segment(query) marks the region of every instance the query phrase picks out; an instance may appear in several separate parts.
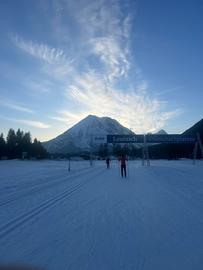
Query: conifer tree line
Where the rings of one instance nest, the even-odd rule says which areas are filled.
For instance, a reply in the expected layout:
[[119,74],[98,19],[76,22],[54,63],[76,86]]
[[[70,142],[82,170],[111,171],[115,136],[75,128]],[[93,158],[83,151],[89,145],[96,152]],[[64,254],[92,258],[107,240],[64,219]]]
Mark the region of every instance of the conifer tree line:
[[[149,158],[152,159],[170,159],[189,158],[193,158],[194,149],[194,145],[192,144],[171,144],[164,143],[160,144],[150,145],[148,146]],[[102,158],[104,158],[108,156],[108,155],[119,156],[122,154],[124,154],[134,158],[142,158],[143,152],[143,148],[141,147],[137,147],[132,144],[116,144],[112,146],[111,145],[107,146],[107,144],[101,144],[99,147],[98,152],[98,156]],[[201,157],[200,149],[198,147],[197,158]]]
[[124,145],[117,144],[113,145],[113,146],[105,144],[100,144],[98,151],[98,153],[97,153],[99,157],[104,158],[110,155],[117,156],[119,156],[123,154],[130,156],[132,156],[136,157],[138,153],[137,148],[132,144],[122,144]]
[[30,132],[24,132],[19,129],[15,132],[15,130],[14,129],[10,129],[5,139],[3,133],[0,134],[0,159],[5,158],[12,159],[19,158],[17,159],[26,158],[37,158],[41,159],[46,157],[47,153],[40,141],[39,141],[35,138],[33,142],[31,136]]

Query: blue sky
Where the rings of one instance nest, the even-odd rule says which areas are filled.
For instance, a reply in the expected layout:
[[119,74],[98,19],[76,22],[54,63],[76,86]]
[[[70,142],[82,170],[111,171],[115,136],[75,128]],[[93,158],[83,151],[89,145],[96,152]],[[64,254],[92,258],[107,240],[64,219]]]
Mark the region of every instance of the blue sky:
[[203,1],[199,0],[191,1],[136,0],[132,1],[126,0],[80,0],[28,1],[24,0],[13,1],[5,0],[0,2],[0,130],[6,134],[10,127],[31,131],[32,135],[41,140],[45,140],[55,137],[89,114],[94,114],[100,116],[109,116],[116,119],[124,125],[138,133],[147,132],[153,132],[162,128],[171,133],[181,132],[202,118],[203,112],[202,102],[203,98],[202,86],[203,82],[203,56],[202,52],[203,44]]

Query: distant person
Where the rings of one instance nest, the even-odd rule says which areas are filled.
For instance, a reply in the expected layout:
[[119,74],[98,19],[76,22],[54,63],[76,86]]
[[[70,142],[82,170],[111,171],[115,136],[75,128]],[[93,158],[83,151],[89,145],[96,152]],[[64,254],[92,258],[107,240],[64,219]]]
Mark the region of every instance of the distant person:
[[121,174],[122,178],[124,175],[126,178],[126,163],[127,159],[125,155],[123,154],[122,154],[119,160],[120,160],[121,170]]
[[106,161],[107,169],[111,168],[110,167],[110,158],[108,157],[107,156]]

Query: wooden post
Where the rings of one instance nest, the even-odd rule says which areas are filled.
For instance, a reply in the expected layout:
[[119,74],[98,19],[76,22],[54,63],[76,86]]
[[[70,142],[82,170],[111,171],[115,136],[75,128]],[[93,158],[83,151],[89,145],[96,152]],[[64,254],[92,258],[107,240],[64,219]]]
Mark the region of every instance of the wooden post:
[[93,164],[92,157],[92,149],[93,139],[93,135],[91,134],[90,148],[90,166],[94,165]]
[[147,166],[151,166],[150,165],[149,152],[147,142],[146,143],[146,154],[147,162]]
[[144,138],[143,153],[142,166],[148,165],[148,160],[147,162],[148,158],[147,145],[146,141],[146,137],[144,134]]
[[201,134],[197,133],[197,140],[200,147],[201,154],[201,158],[203,158],[203,147],[200,135]]
[[68,170],[70,173],[70,157],[69,157]]
[[144,143],[142,149],[142,166],[145,166],[145,134],[144,136]]
[[193,162],[193,165],[197,164],[196,163],[197,153],[198,147],[198,143],[196,140],[194,150]]
[[94,165],[93,164],[92,157],[92,152],[91,150],[90,157],[90,166]]

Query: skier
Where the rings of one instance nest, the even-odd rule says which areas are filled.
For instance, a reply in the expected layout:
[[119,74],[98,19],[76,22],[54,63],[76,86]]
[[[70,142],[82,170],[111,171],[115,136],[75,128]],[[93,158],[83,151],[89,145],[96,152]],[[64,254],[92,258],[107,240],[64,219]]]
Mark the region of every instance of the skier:
[[119,160],[120,160],[121,168],[121,174],[122,178],[124,175],[126,179],[126,163],[127,159],[125,155],[123,154],[122,154]]
[[108,156],[106,159],[107,169],[111,168],[110,167],[110,158]]

